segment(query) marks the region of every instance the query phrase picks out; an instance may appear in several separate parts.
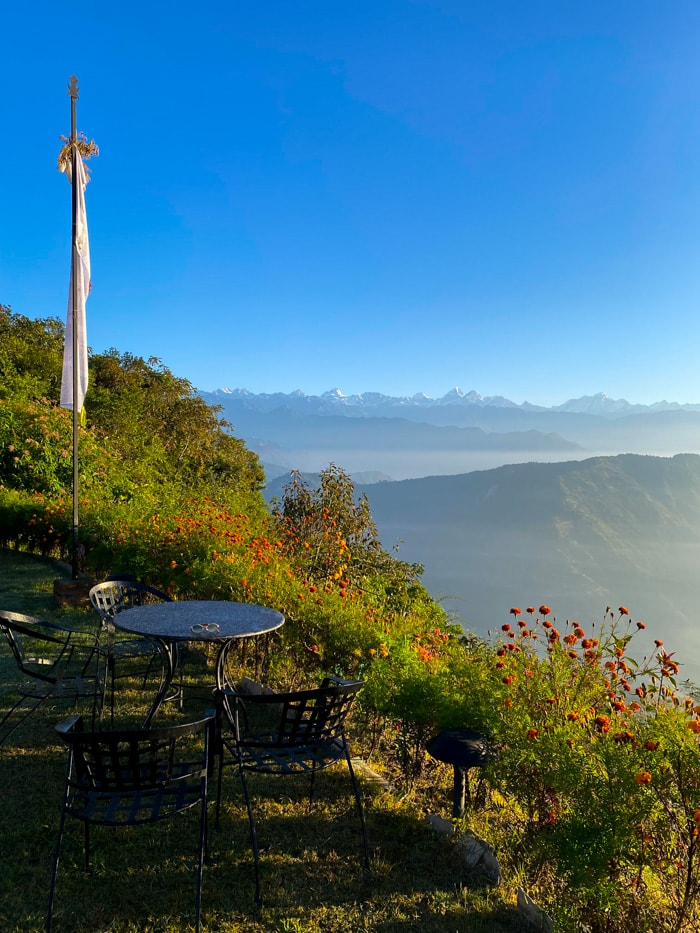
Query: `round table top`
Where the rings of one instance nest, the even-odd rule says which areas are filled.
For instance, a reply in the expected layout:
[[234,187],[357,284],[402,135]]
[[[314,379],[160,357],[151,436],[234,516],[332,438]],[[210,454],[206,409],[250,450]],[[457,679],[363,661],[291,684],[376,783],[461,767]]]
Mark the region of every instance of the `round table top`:
[[[208,641],[219,642],[237,638],[252,637],[274,631],[284,623],[284,616],[278,611],[271,608],[254,604],[224,601],[183,600],[170,602],[162,602],[133,607],[117,614],[113,620],[115,627],[128,633],[158,638],[169,641]],[[218,625],[218,630],[206,631],[192,626]]]

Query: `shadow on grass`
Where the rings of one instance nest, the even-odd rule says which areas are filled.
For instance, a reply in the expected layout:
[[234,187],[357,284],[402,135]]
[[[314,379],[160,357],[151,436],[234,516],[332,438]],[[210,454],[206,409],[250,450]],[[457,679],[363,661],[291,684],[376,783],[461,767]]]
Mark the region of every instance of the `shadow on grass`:
[[[247,817],[237,774],[230,768],[224,781],[221,831],[210,828],[210,861],[205,867],[203,889],[203,930],[227,933],[271,931],[305,933],[372,930],[387,933],[418,929],[431,933],[444,930],[507,933],[524,929],[517,914],[502,903],[498,892],[484,887],[461,865],[450,842],[438,837],[402,805],[366,794],[366,810],[373,856],[369,875],[361,868],[361,832],[347,774],[340,767],[317,777],[317,793],[309,810],[307,780],[256,778],[252,783],[260,846],[264,907],[259,911],[254,904],[254,872]],[[160,825],[117,830],[98,828],[93,831],[92,873],[83,871],[82,827],[75,821],[68,821],[58,880],[55,919],[55,931],[160,931],[170,933],[194,928],[198,820],[196,811]],[[39,737],[29,730],[22,745],[0,748],[0,770],[4,791],[0,820],[3,870],[0,874],[0,928],[6,933],[27,933],[42,930],[66,764],[65,750],[58,745],[32,744]]]

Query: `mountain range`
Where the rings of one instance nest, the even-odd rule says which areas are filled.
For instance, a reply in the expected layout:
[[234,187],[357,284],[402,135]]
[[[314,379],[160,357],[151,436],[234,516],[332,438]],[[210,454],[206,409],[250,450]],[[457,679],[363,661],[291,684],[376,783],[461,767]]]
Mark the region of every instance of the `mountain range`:
[[569,400],[558,406],[548,407],[534,405],[526,401],[520,405],[502,396],[483,396],[474,390],[466,392],[456,387],[437,399],[422,393],[401,397],[396,397],[374,392],[346,395],[338,388],[331,389],[319,396],[307,395],[299,390],[289,393],[252,393],[244,388],[231,389],[223,388],[205,394],[224,400],[243,401],[257,410],[268,411],[280,408],[286,408],[317,414],[325,414],[343,409],[345,414],[352,410],[365,412],[399,410],[416,408],[423,409],[456,405],[465,407],[520,409],[526,411],[555,411],[584,413],[614,417],[645,412],[686,410],[691,411],[700,411],[700,404],[662,401],[648,405],[634,404],[622,399],[613,399],[601,392],[594,395]]
[[502,397],[483,397],[475,392],[464,393],[456,388],[438,400],[421,394],[399,399],[377,393],[346,396],[336,389],[317,397],[294,393],[254,394],[241,389],[201,393],[207,402],[220,405],[234,432],[259,454],[270,479],[294,469],[316,473],[331,461],[339,464],[352,474],[369,471],[397,479],[463,473],[517,462],[544,461],[552,462],[623,453],[670,455],[680,452],[700,453],[700,405],[661,402],[646,406],[611,399],[601,393],[547,408],[526,403],[518,405]]

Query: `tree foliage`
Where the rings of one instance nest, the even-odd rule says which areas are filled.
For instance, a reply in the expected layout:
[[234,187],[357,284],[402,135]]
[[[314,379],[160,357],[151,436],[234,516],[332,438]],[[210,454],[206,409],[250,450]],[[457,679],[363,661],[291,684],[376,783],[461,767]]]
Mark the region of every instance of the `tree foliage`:
[[312,489],[298,471],[294,471],[275,512],[275,516],[288,553],[307,578],[316,582],[338,581],[350,584],[376,596],[380,595],[390,602],[392,610],[408,609],[420,600],[432,601],[418,579],[424,570],[420,564],[411,564],[393,557],[383,547],[365,494],[357,497],[352,479],[343,469],[332,463],[320,475],[320,485]]
[[[112,349],[104,354],[90,354],[90,382],[85,404],[85,427],[81,429],[80,448],[81,484],[99,476],[106,496],[127,499],[147,493],[151,498],[212,495],[224,500],[247,495],[257,499],[265,477],[256,455],[228,431],[229,425],[219,417],[219,409],[206,405],[187,380],[175,376],[157,358],[146,359]],[[57,495],[72,487],[72,442],[70,413],[58,407],[65,327],[54,318],[32,320],[13,313],[9,307],[0,305],[0,484],[7,488]]]

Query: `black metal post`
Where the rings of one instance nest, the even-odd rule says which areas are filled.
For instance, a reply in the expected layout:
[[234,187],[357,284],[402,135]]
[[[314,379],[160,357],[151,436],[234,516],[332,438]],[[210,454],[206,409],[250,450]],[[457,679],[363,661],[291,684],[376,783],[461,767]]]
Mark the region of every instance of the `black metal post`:
[[71,76],[68,93],[71,98],[71,151],[72,225],[71,279],[72,283],[72,336],[73,384],[72,424],[73,440],[72,450],[73,462],[72,532],[72,579],[78,579],[79,485],[79,414],[77,403],[79,388],[78,343],[78,266],[77,233],[78,182],[77,161],[78,156],[77,141],[76,103],[79,89],[76,76]]

